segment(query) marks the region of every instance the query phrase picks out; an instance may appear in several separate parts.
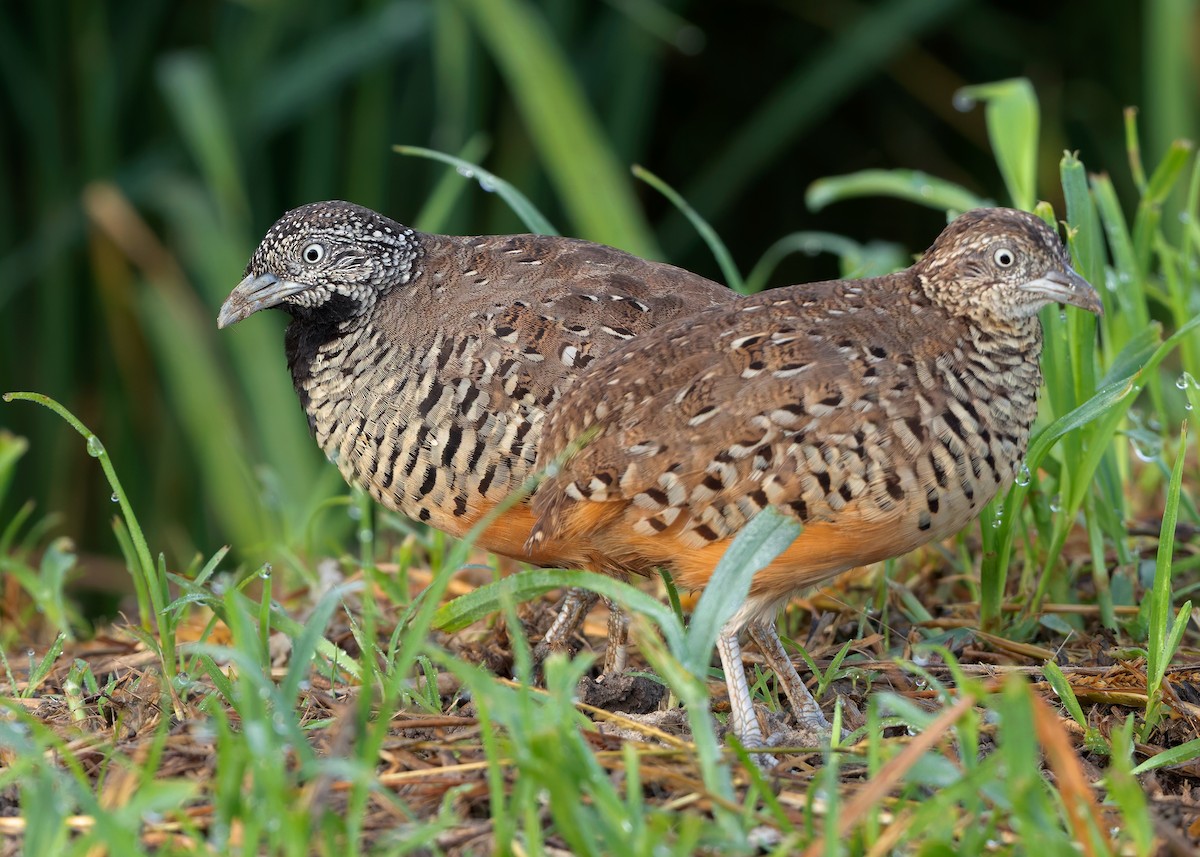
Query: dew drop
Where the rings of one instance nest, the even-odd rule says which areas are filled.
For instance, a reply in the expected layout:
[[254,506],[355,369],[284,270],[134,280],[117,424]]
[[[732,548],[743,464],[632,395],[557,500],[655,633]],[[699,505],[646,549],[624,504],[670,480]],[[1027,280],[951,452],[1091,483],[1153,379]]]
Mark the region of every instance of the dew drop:
[[475,173],[472,169],[462,166],[457,167],[457,172],[462,176],[466,178],[474,178]]
[[347,515],[352,520],[360,520],[362,516],[362,510],[359,506],[352,504],[347,507]]
[[93,457],[100,457],[106,452],[103,444],[96,435],[90,435],[87,440],[86,446],[88,454]]
[[1059,321],[1065,323],[1067,320],[1067,314],[1065,309],[1060,309],[1058,316],[1059,317]]
[[1025,487],[1029,485],[1031,481],[1031,473],[1026,463],[1022,462],[1019,467],[1015,479],[1016,484],[1021,487]]
[[1190,400],[1184,403],[1184,411],[1193,411],[1193,406]]
[[1175,384],[1176,387],[1181,390],[1186,390],[1190,385],[1192,379],[1189,373],[1185,372],[1176,379]]
[[366,543],[371,541],[373,536],[372,530],[368,528],[363,528],[358,531],[358,540],[362,543]]
[[2,397],[4,402],[9,402],[13,401],[12,394],[10,393],[4,393]]
[[118,494],[114,492],[110,497],[111,502],[118,503],[120,499]]
[[1056,494],[1050,499],[1049,506],[1050,511],[1056,513],[1062,510],[1061,495]]
[[271,563],[266,563],[259,569],[258,576],[262,579],[270,579],[273,569]]
[[480,176],[478,183],[480,188],[485,192],[491,193],[496,190],[495,182],[489,177]]
[[971,110],[977,103],[974,97],[964,92],[960,91],[954,94],[952,98],[952,104],[955,109],[961,112],[966,112]]
[[1157,458],[1157,455],[1143,447],[1143,445],[1135,440],[1130,442],[1135,455],[1141,462],[1148,463],[1154,462]]

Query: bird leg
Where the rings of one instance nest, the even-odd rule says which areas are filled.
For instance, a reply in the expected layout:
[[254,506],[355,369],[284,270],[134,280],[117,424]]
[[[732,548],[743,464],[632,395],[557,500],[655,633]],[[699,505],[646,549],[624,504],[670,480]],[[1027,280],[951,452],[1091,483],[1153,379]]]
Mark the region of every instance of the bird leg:
[[568,588],[560,603],[557,615],[539,643],[534,648],[532,654],[533,663],[539,667],[552,652],[565,650],[569,639],[573,636],[598,598],[597,594],[583,588]]
[[605,602],[609,611],[608,626],[608,631],[603,668],[603,675],[609,675],[621,672],[626,668],[629,619],[627,615],[613,600],[605,598]]
[[821,709],[812,696],[784,648],[776,630],[775,621],[773,617],[750,622],[746,630],[760,650],[769,668],[774,672],[788,699],[798,727],[815,735],[830,736],[832,728]]
[[764,746],[763,735],[757,719],[742,659],[740,644],[738,638],[743,623],[731,621],[724,626],[717,639],[717,649],[725,676],[731,710],[730,719],[733,732],[747,749],[758,749]]

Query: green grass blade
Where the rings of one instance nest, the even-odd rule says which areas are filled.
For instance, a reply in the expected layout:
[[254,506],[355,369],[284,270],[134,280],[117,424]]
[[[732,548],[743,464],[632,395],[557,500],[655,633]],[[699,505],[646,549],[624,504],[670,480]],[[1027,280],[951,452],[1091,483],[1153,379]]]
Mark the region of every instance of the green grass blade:
[[687,630],[685,656],[680,658],[686,666],[701,675],[711,659],[712,650],[723,627],[746,599],[754,575],[786,550],[802,533],[802,524],[769,507],[758,514],[737,534],[717,565],[694,610]]
[[813,182],[806,191],[805,201],[811,211],[819,211],[831,203],[851,198],[869,196],[887,196],[906,200],[936,209],[959,213],[976,208],[992,206],[994,202],[980,197],[952,182],[912,170],[888,170],[870,169],[840,176],[822,178]]
[[555,235],[559,234],[544,215],[537,209],[529,199],[508,182],[477,165],[455,156],[421,147],[405,145],[397,145],[392,148],[396,153],[441,161],[455,167],[460,175],[468,179],[474,179],[484,191],[494,192],[505,201],[531,232],[544,235]]
[[745,282],[745,293],[752,294],[761,291],[767,286],[770,277],[784,258],[793,253],[816,254],[826,251],[839,257],[842,277],[859,278],[885,275],[908,265],[911,258],[900,245],[887,242],[872,242],[861,244],[843,236],[825,232],[804,231],[788,234],[775,241],[763,254],[747,276]]
[[727,247],[714,230],[687,202],[682,196],[659,177],[639,165],[633,165],[632,170],[633,175],[645,182],[665,196],[679,211],[683,213],[701,236],[713,254],[721,269],[727,285],[735,291],[744,294],[749,293],[742,277]]
[[1147,647],[1147,703],[1144,732],[1148,732],[1156,724],[1161,703],[1161,687],[1167,667],[1179,642],[1190,613],[1190,603],[1171,624],[1172,566],[1183,472],[1187,448],[1188,424],[1185,420],[1180,427],[1179,450],[1170,477],[1162,519],[1155,565],[1155,576],[1152,590]]

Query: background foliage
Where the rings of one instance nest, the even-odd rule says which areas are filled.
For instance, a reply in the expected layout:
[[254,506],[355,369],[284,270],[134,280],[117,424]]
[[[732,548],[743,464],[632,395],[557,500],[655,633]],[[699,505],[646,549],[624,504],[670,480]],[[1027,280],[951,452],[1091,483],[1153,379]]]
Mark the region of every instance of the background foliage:
[[[347,518],[313,513],[343,486],[310,441],[284,369],[278,318],[261,318],[218,335],[214,315],[267,226],[288,207],[319,198],[349,198],[431,231],[478,233],[521,229],[508,207],[440,163],[393,154],[393,143],[429,146],[480,162],[521,189],[563,230],[721,276],[693,229],[660,196],[629,174],[640,163],[672,184],[717,228],[743,272],[782,234],[809,228],[921,250],[941,226],[941,213],[895,200],[854,200],[809,212],[803,194],[815,178],[867,168],[912,167],[956,182],[985,198],[1006,199],[980,110],[958,110],[952,96],[963,85],[1020,76],[1031,79],[1042,104],[1038,186],[1062,212],[1057,166],[1063,148],[1078,149],[1088,166],[1109,165],[1119,195],[1133,200],[1120,111],[1139,104],[1145,158],[1155,164],[1172,139],[1197,133],[1196,3],[1185,0],[1051,4],[1037,9],[963,0],[885,0],[871,3],[464,0],[369,2],[58,2],[9,4],[0,36],[0,307],[0,390],[38,390],[60,399],[104,439],[151,539],[178,562],[228,541],[243,558],[260,558],[271,544],[299,550],[348,533]],[[60,528],[87,549],[112,554],[110,491],[69,430],[40,408],[0,407],[0,426],[33,441],[0,505],[2,523],[28,498],[63,516]],[[784,259],[771,285],[836,274],[837,259],[799,254]]]

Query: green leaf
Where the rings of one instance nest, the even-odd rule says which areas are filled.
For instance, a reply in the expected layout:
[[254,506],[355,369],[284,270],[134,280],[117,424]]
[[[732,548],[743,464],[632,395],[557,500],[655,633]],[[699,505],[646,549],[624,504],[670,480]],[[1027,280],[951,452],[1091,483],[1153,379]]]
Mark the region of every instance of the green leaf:
[[1039,112],[1037,96],[1029,80],[1024,78],[1012,79],[962,88],[954,96],[956,106],[968,107],[976,101],[986,101],[985,117],[992,148],[1013,204],[1022,210],[1032,211],[1037,199],[1036,175],[1039,128]]
[[639,165],[634,165],[631,173],[657,190],[685,215],[703,239],[716,259],[726,280],[726,284],[733,290],[743,294],[749,293],[743,279],[726,246],[708,222],[695,211],[680,194],[660,178]]
[[726,623],[743,604],[749,592],[753,576],[786,550],[802,532],[802,524],[769,507],[756,515],[735,537],[716,567],[697,604],[686,632],[686,654],[681,659],[687,667],[700,674],[707,668],[717,638]]
[[1200,758],[1200,739],[1194,739],[1170,748],[1147,759],[1135,767],[1131,773],[1136,776],[1160,768],[1192,762]]
[[840,176],[821,178],[811,184],[805,194],[805,201],[811,211],[819,211],[834,202],[850,198],[868,196],[886,196],[900,198],[936,209],[960,213],[971,209],[991,206],[992,202],[976,195],[955,183],[913,170],[888,170],[870,169]]
[[815,254],[825,252],[838,256],[840,260],[841,275],[846,278],[861,278],[885,275],[907,266],[911,260],[904,248],[897,244],[886,242],[871,242],[863,244],[837,234],[817,231],[802,231],[786,235],[774,242],[763,254],[745,279],[744,291],[750,295],[765,289],[769,278],[784,258],[793,253]]

